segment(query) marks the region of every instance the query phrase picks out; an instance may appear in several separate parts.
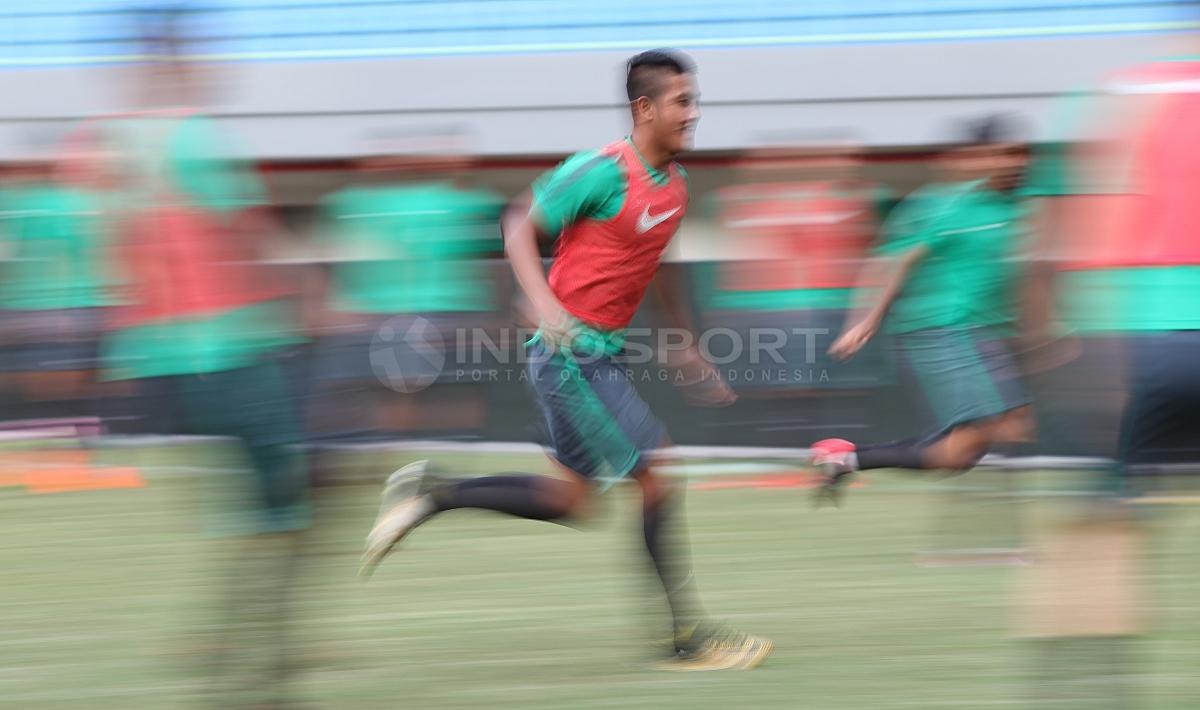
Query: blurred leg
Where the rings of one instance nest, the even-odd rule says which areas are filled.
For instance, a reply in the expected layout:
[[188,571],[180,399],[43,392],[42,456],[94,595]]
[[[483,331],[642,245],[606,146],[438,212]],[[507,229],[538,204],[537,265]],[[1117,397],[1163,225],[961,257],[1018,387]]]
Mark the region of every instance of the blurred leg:
[[677,641],[688,637],[705,618],[690,558],[686,521],[683,509],[684,497],[682,486],[666,480],[647,466],[633,475],[642,491],[643,541],[656,575],[664,591],[672,617],[674,637]]

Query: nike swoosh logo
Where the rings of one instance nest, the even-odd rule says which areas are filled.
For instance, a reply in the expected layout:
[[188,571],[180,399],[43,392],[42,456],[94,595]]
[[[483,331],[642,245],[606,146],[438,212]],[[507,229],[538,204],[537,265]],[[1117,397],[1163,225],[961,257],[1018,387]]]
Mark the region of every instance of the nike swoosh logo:
[[680,207],[676,207],[660,214],[652,216],[649,211],[649,205],[647,205],[638,220],[636,227],[637,233],[641,234],[646,232],[668,219],[679,211]]

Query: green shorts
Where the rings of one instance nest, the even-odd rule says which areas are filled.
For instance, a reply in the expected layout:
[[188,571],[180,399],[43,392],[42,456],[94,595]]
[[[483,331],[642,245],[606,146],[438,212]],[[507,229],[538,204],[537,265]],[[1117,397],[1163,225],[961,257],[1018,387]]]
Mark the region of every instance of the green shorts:
[[663,446],[667,439],[665,427],[653,414],[632,383],[626,367],[615,359],[616,354],[588,348],[564,354],[538,337],[527,344],[529,380],[537,403],[542,412],[549,437],[550,455],[565,467],[594,482],[603,490],[646,466],[651,452]]
[[969,328],[924,330],[895,335],[893,339],[903,370],[919,387],[935,416],[939,429],[943,431],[965,423],[990,418],[1031,403],[1007,338],[986,326]]
[[188,434],[228,437],[238,441],[246,456],[249,475],[230,478],[238,492],[224,503],[218,523],[222,534],[274,533],[304,529],[310,524],[308,468],[302,451],[303,433],[296,404],[279,363],[269,357],[251,366],[200,375],[178,375],[168,378],[169,389],[175,397]]

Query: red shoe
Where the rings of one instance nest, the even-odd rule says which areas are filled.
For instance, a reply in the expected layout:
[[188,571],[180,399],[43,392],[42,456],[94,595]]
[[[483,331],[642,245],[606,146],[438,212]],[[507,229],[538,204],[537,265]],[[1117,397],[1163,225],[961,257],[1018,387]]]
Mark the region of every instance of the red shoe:
[[810,446],[810,463],[814,466],[834,465],[848,470],[852,470],[848,460],[850,454],[856,452],[856,445],[844,439],[832,438],[818,441]]
[[850,456],[856,451],[856,447],[852,442],[842,439],[833,438],[819,441],[810,446],[810,464],[820,471],[824,480],[816,492],[815,504],[818,509],[828,502],[836,507],[840,506],[842,484],[848,475],[855,470],[850,463]]

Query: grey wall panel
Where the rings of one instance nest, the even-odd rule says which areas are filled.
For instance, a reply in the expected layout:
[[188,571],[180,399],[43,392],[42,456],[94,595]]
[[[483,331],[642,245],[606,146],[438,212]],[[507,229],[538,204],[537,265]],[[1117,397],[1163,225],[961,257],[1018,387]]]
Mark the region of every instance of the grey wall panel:
[[[228,118],[248,156],[277,159],[352,156],[368,150],[373,136],[384,130],[421,130],[452,124],[470,135],[473,150],[488,155],[564,153],[601,142],[621,132],[625,119],[619,80],[625,53],[600,52],[571,54],[215,65],[210,73],[218,90],[217,113]],[[913,146],[939,141],[949,120],[987,110],[1018,111],[1042,126],[1056,94],[1093,85],[1108,71],[1169,52],[1164,43],[1180,39],[1167,35],[1124,35],[1028,40],[704,50],[693,53],[700,64],[705,117],[697,140],[699,149],[727,149],[763,141],[764,134],[819,132],[842,127],[873,146]],[[0,73],[0,160],[20,157],[26,137],[53,130],[79,118],[130,106],[129,67],[12,70]]]

